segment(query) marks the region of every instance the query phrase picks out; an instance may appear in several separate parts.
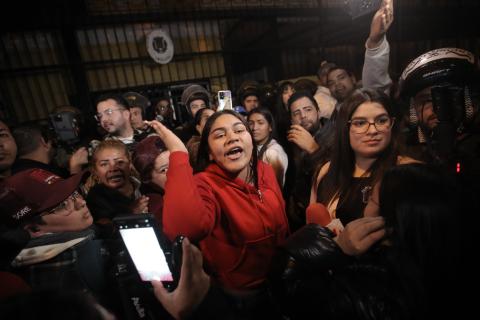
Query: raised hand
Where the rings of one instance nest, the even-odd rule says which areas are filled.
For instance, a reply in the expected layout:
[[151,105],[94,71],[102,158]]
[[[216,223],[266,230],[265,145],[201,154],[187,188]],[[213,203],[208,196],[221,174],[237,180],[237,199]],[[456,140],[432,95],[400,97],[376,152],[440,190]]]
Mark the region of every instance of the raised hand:
[[71,156],[69,160],[69,168],[70,174],[75,174],[81,172],[82,170],[83,165],[89,164],[88,163],[88,151],[86,147],[81,147],[75,151]]
[[391,25],[394,19],[393,4],[393,0],[383,0],[379,10],[375,14],[372,20],[371,25],[369,37],[367,41],[367,47],[371,49],[375,48],[379,46],[384,35],[387,31]]
[[187,149],[181,140],[170,130],[157,120],[151,121],[144,121],[144,123],[153,128],[162,140],[167,148],[171,152],[180,151],[188,153]]
[[183,249],[181,272],[179,283],[176,289],[172,292],[168,292],[160,281],[152,281],[156,298],[160,301],[164,308],[176,319],[182,319],[186,318],[192,314],[198,305],[202,302],[210,287],[210,279],[203,269],[203,259],[200,250],[194,246],[185,238],[182,244],[182,251]]
[[385,236],[384,221],[383,217],[363,217],[350,222],[335,240],[345,254],[355,256],[363,254],[375,243]]
[[305,129],[300,125],[291,125],[290,129],[287,136],[288,141],[295,143],[298,147],[310,154],[316,151],[319,147],[311,134]]

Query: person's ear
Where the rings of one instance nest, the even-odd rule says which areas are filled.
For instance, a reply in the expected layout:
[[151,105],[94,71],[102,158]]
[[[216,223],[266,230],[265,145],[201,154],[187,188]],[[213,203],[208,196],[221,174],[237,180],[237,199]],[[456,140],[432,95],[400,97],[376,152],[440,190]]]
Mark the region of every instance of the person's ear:
[[201,129],[201,126],[200,125],[196,125],[195,127],[198,133],[201,135],[202,133],[200,129]]
[[44,137],[40,137],[40,143],[43,147],[48,148],[51,146],[51,143],[48,143],[51,141],[47,141]]
[[[131,113],[129,109],[124,109],[122,112],[122,113],[126,119],[131,119]],[[126,117],[125,115],[126,113]]]
[[350,77],[353,84],[356,85],[357,81],[355,75],[352,74]]

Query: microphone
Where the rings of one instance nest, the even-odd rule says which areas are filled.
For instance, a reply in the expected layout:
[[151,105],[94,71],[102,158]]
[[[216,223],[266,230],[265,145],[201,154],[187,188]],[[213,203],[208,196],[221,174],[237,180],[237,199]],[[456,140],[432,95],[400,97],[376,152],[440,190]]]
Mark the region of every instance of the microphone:
[[322,226],[327,226],[332,220],[329,212],[325,206],[323,204],[319,203],[312,203],[307,207],[306,212],[306,223],[313,223],[318,224]]

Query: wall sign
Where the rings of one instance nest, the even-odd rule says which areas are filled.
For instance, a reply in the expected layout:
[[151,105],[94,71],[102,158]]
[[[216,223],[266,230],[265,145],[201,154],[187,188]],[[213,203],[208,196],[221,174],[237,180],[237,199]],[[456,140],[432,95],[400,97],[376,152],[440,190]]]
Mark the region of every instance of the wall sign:
[[172,41],[169,35],[161,29],[156,29],[147,35],[147,50],[151,58],[156,62],[161,64],[165,64],[169,63],[172,59],[174,54],[174,46]]

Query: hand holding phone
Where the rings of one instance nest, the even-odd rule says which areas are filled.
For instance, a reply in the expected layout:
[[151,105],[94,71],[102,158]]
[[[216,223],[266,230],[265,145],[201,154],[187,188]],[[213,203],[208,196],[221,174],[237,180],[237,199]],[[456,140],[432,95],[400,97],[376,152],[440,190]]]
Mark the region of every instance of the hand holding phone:
[[204,299],[208,292],[210,287],[210,279],[203,269],[203,259],[200,250],[190,243],[188,239],[184,238],[182,242],[177,242],[182,249],[183,255],[183,260],[181,263],[181,273],[178,287],[172,292],[168,292],[158,281],[153,281],[154,293],[156,297],[167,311],[176,319],[181,319],[188,318],[195,310]]

